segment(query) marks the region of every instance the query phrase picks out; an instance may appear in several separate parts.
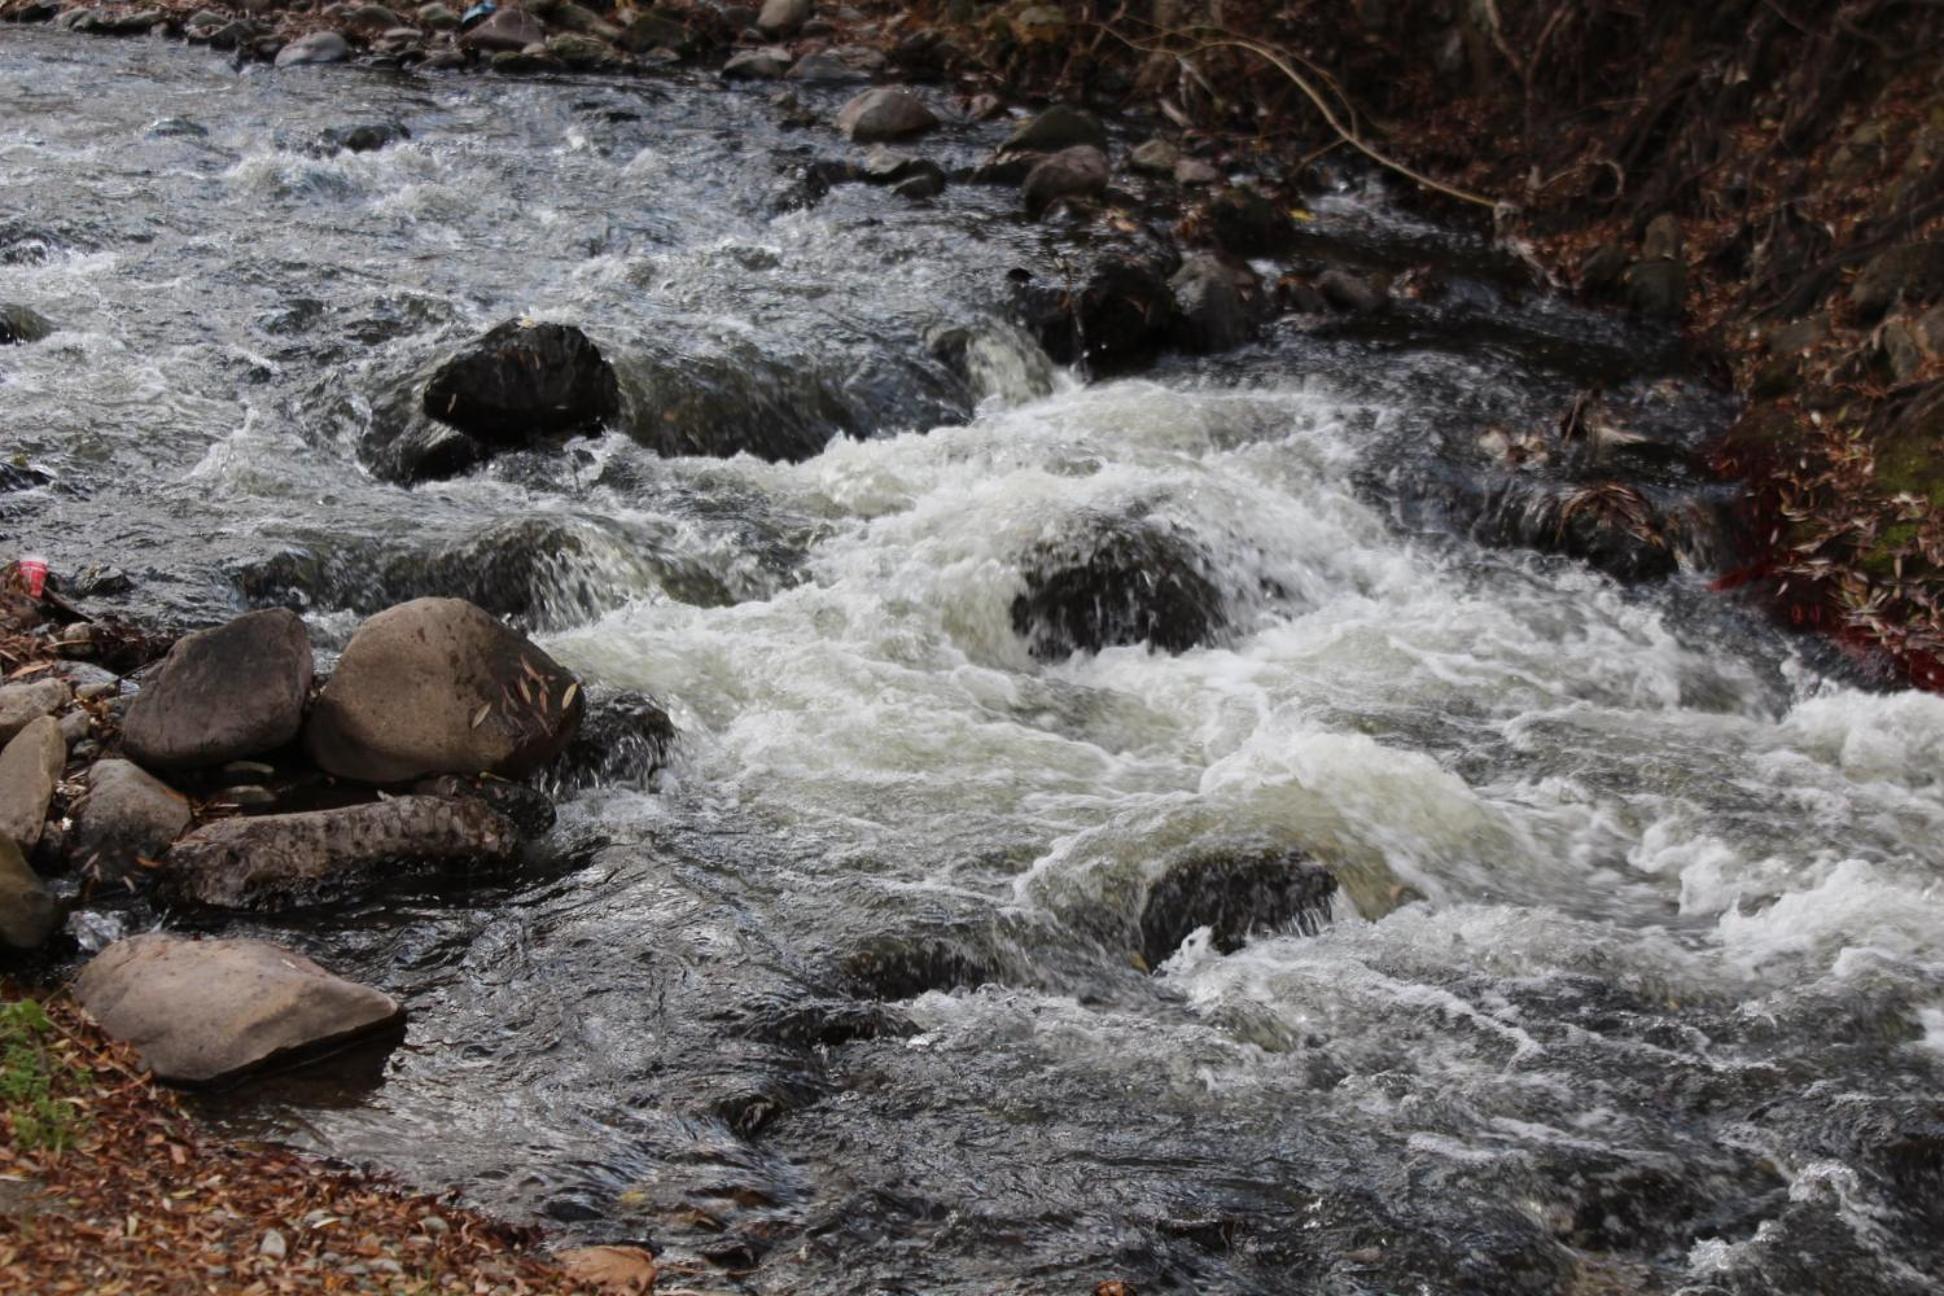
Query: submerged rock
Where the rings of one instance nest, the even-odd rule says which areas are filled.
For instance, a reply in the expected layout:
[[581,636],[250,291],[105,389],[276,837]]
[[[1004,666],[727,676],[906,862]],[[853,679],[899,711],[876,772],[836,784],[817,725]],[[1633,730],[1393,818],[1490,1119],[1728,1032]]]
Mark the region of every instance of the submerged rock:
[[456,599],[426,598],[399,605],[366,620],[347,645],[304,730],[304,745],[319,767],[337,776],[377,785],[441,774],[523,775],[559,755],[579,727],[585,704],[578,682],[536,646],[476,606]]
[[291,814],[244,816],[210,822],[177,842],[167,857],[171,888],[182,897],[204,905],[231,908],[301,899],[321,888],[363,878],[385,866],[463,862],[490,865],[503,863],[516,853],[521,837],[513,824],[481,800],[428,796],[404,796],[348,807]]
[[0,346],[31,343],[43,340],[53,332],[54,327],[51,322],[31,309],[23,306],[0,303]]
[[720,75],[726,79],[769,80],[782,78],[792,65],[788,50],[776,47],[769,47],[741,51],[730,58],[721,69]]
[[191,822],[191,809],[185,797],[131,762],[111,759],[98,762],[89,772],[89,788],[67,845],[69,856],[86,876],[99,881],[119,881],[141,866],[141,861],[158,859]]
[[1010,606],[1014,631],[1026,639],[1033,657],[1056,661],[1077,651],[1096,652],[1109,646],[1142,644],[1173,654],[1213,642],[1228,622],[1222,593],[1208,576],[1208,557],[1190,535],[1171,524],[1151,519],[1093,520],[1067,536],[1038,546],[1024,561],[1025,589]]
[[0,950],[22,952],[40,948],[52,934],[59,918],[59,908],[46,885],[26,861],[20,849],[9,839],[0,836]]
[[324,151],[331,153],[342,152],[362,153],[376,151],[411,138],[411,131],[401,124],[380,122],[330,128],[321,133],[320,143]]
[[196,940],[151,932],[114,943],[88,964],[75,983],[75,997],[112,1038],[132,1045],[157,1078],[176,1084],[203,1085],[229,1080],[266,1067],[321,1055],[356,1040],[394,1030],[404,1022],[403,1007],[382,992],[341,979],[297,952],[255,940]]
[[1207,227],[1214,241],[1222,250],[1241,257],[1272,256],[1288,250],[1295,240],[1296,228],[1288,213],[1259,191],[1249,185],[1239,185],[1223,191],[1210,200],[1205,212]]
[[677,733],[670,718],[657,700],[639,692],[621,692],[591,703],[584,723],[560,756],[550,765],[543,783],[565,797],[595,786],[617,784],[644,785],[667,761]]
[[1272,851],[1253,854],[1214,853],[1190,858],[1167,869],[1151,886],[1140,918],[1141,953],[1149,968],[1160,966],[1196,930],[1210,927],[1213,949],[1226,954],[1239,949],[1250,935],[1293,929],[1313,935],[1328,921],[1337,883],[1330,872],[1299,851]]
[[426,415],[493,446],[526,445],[536,438],[590,433],[619,413],[619,391],[613,369],[586,335],[573,325],[511,320],[489,331],[478,343],[440,368],[425,388],[423,405]]
[[67,744],[58,721],[49,715],[30,722],[0,750],[0,837],[13,842],[24,855],[30,855],[41,840],[52,795],[66,764]]
[[186,636],[171,650],[154,679],[136,696],[124,723],[124,747],[136,761],[157,771],[204,767],[274,751],[297,737],[312,680],[313,664],[309,635],[301,619],[287,610],[273,609],[244,615],[219,628]]

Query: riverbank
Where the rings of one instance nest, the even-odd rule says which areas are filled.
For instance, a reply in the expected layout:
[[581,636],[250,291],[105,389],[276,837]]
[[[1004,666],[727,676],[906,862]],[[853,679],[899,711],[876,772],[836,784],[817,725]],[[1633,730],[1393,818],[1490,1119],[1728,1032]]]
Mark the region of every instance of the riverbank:
[[[413,1191],[381,1175],[304,1156],[287,1149],[216,1138],[146,1073],[132,1049],[108,1041],[90,1019],[62,998],[27,998],[10,986],[0,991],[0,1269],[0,1285],[11,1291],[40,1293],[375,1292],[558,1293],[562,1296],[604,1296],[652,1290],[654,1268],[644,1255],[558,1259],[543,1252],[539,1230],[507,1225],[441,1196]],[[634,1281],[596,1281],[569,1268],[606,1259],[610,1276],[631,1273]]]

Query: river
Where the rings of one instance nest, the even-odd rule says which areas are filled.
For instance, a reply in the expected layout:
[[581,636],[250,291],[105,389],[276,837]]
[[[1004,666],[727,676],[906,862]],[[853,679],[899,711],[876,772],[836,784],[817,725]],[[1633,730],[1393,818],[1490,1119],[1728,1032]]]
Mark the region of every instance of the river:
[[[630,1237],[704,1263],[691,1288],[762,1293],[1080,1292],[1121,1277],[1145,1293],[1929,1292],[1944,1269],[1944,698],[1881,691],[1712,590],[1705,542],[1671,579],[1627,585],[1567,558],[1480,543],[1461,506],[1489,478],[1492,429],[1541,425],[1594,380],[1654,442],[1691,451],[1724,426],[1729,403],[1683,371],[1672,340],[1531,289],[1481,231],[1432,224],[1352,172],[1309,204],[1311,245],[1377,264],[1443,266],[1449,289],[1370,325],[1283,319],[1254,347],[1088,383],[998,324],[1010,268],[1057,282],[1076,235],[1019,218],[1011,191],[959,184],[929,206],[845,184],[804,210],[777,210],[781,169],[846,148],[828,128],[790,129],[762,91],[693,76],[511,80],[247,66],[177,44],[0,29],[0,293],[60,325],[46,343],[0,350],[0,416],[9,455],[47,480],[0,497],[5,540],[68,572],[112,562],[135,586],[101,605],[190,626],[269,602],[301,607],[326,647],[390,599],[456,592],[515,617],[595,688],[644,690],[666,703],[680,736],[661,774],[576,790],[548,850],[513,876],[413,878],[340,905],[232,922],[165,913],[168,925],[265,933],[404,1000],[412,1025],[396,1055],[265,1082],[204,1104],[227,1129],[284,1138],[594,1240]],[[678,372],[738,420],[853,430],[802,463],[658,456],[625,431],[407,490],[370,472],[362,446],[388,395],[488,326],[523,314],[586,327],[636,390]],[[1036,657],[1013,625],[1025,554],[1088,519],[1133,517],[1195,539],[1227,627],[1209,646]],[[1158,878],[1190,855],[1299,848],[1342,879],[1328,923],[1143,951],[1142,909]],[[326,155],[310,146],[330,126],[402,121],[413,136],[375,153]],[[949,167],[976,162],[1007,128],[955,125],[922,147]],[[934,359],[926,339],[956,325],[981,337],[969,378]],[[1704,515],[1721,490],[1674,474],[1661,483]]]

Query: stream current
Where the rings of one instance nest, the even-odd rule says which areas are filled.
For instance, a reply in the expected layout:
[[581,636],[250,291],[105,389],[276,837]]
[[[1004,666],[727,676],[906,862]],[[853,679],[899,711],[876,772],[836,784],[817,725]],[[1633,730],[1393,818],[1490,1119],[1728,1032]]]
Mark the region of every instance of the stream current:
[[[1651,436],[1692,450],[1724,426],[1728,404],[1682,373],[1667,339],[1524,287],[1481,234],[1425,223],[1366,177],[1316,195],[1306,238],[1368,265],[1441,265],[1450,289],[1371,328],[1285,318],[1243,351],[1089,384],[1001,325],[1010,269],[1058,282],[1076,236],[1016,216],[1012,191],[959,185],[926,206],[859,184],[780,212],[778,177],[812,156],[851,156],[829,129],[785,130],[765,90],[724,89],[710,78],[502,80],[248,66],[176,44],[0,29],[0,294],[56,321],[45,343],[0,350],[0,429],[22,478],[0,501],[5,542],[70,572],[113,562],[135,586],[96,605],[190,626],[273,602],[299,607],[329,650],[373,607],[424,593],[464,594],[515,618],[592,687],[654,694],[680,731],[664,771],[576,790],[544,857],[510,876],[407,878],[372,897],[239,921],[166,913],[168,926],[268,935],[405,1001],[410,1036],[391,1058],[297,1072],[209,1102],[226,1126],[379,1166],[576,1238],[637,1238],[699,1265],[689,1288],[760,1293],[1080,1293],[1111,1277],[1151,1293],[1929,1292],[1944,1269],[1944,698],[1872,691],[1710,589],[1705,545],[1669,580],[1629,586],[1567,558],[1481,544],[1445,502],[1484,480],[1491,428],[1542,425],[1594,380]],[[585,327],[637,392],[671,371],[747,420],[825,419],[837,436],[803,463],[656,455],[626,430],[408,489],[370,473],[360,446],[387,393],[498,321],[526,314]],[[1227,604],[1220,641],[1171,656],[1137,644],[1043,660],[1014,629],[1025,554],[1083,520],[1131,515],[1193,535]],[[1139,955],[1145,898],[1186,854],[1295,847],[1337,871],[1332,921]],[[324,129],[377,119],[408,124],[411,139],[361,155],[313,148]],[[1004,138],[1005,125],[950,127],[921,151],[963,166]],[[955,326],[979,338],[962,373],[934,358],[926,339]],[[800,92],[827,114],[844,92]]]

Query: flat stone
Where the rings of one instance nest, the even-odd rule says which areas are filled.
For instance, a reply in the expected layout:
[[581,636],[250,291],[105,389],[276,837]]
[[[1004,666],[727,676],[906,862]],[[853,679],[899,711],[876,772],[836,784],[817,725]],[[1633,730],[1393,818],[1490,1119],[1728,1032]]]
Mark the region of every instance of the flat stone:
[[617,62],[619,58],[618,52],[607,43],[595,36],[578,32],[565,32],[550,37],[546,43],[547,52],[570,67],[583,69],[603,66]]
[[555,1258],[569,1278],[579,1284],[590,1285],[614,1296],[646,1296],[653,1292],[657,1276],[657,1268],[652,1254],[639,1246],[596,1245],[559,1252]]
[[1054,202],[1074,198],[1096,198],[1104,192],[1110,176],[1108,159],[1100,149],[1089,145],[1080,145],[1063,150],[1038,163],[1028,174],[1021,188],[1028,214],[1037,216],[1045,212]]
[[155,770],[201,768],[274,751],[297,737],[312,679],[312,651],[302,619],[282,608],[244,614],[219,628],[187,636],[174,646],[154,679],[133,699],[123,726],[125,748],[136,761]]
[[459,38],[463,46],[486,52],[520,52],[535,44],[545,44],[547,34],[544,24],[536,17],[518,9],[502,8]]
[[11,840],[0,838],[0,948],[24,952],[43,945],[56,928],[58,908],[51,893]]
[[85,967],[73,987],[77,999],[110,1037],[132,1045],[157,1078],[177,1084],[204,1085],[229,1080],[266,1067],[310,1057],[398,1027],[405,1017],[402,1007],[385,993],[341,979],[297,952],[257,940],[192,940],[165,933],[147,933],[113,943]]
[[106,760],[97,763],[89,773],[89,790],[77,816],[69,845],[69,856],[93,878],[117,881],[141,866],[140,860],[157,860],[191,823],[191,808],[183,796],[130,761]]
[[294,814],[238,816],[207,823],[176,843],[167,857],[171,887],[183,897],[213,907],[236,907],[301,899],[321,884],[359,879],[382,867],[401,864],[472,862],[495,865],[509,859],[520,843],[516,828],[481,800],[404,796],[353,806]]
[[724,79],[768,80],[784,77],[791,65],[791,59],[787,50],[775,46],[740,51],[727,61],[720,72]]
[[871,78],[869,72],[852,64],[833,51],[814,51],[798,60],[790,69],[787,75],[789,79],[814,84],[846,84],[868,82]]
[[0,752],[0,836],[14,843],[24,855],[30,855],[40,840],[52,795],[66,764],[67,746],[56,718],[42,717],[29,723]]
[[1130,165],[1134,170],[1153,175],[1171,176],[1181,158],[1180,150],[1171,142],[1159,137],[1144,142],[1133,150],[1129,158]]
[[1064,104],[1055,104],[1031,118],[1014,131],[1002,147],[1000,152],[1034,152],[1051,154],[1070,147],[1088,145],[1104,152],[1108,144],[1107,134],[1101,123],[1090,114]]
[[539,648],[476,606],[458,599],[420,599],[390,609],[367,620],[351,638],[305,729],[305,746],[320,768],[339,776],[380,785],[444,773],[519,776],[559,755],[579,725],[585,703],[577,681]]
[[0,686],[0,745],[6,744],[32,721],[56,712],[68,703],[70,692],[68,684],[61,679],[50,678]]

